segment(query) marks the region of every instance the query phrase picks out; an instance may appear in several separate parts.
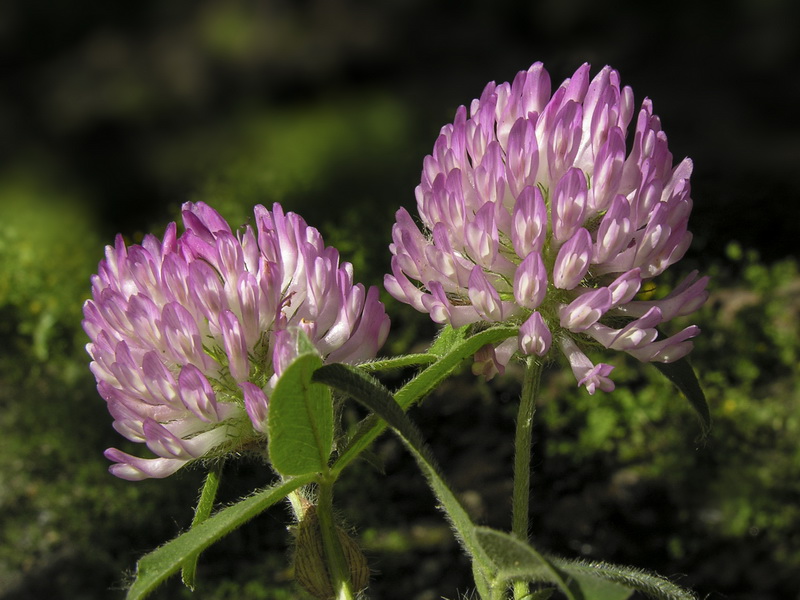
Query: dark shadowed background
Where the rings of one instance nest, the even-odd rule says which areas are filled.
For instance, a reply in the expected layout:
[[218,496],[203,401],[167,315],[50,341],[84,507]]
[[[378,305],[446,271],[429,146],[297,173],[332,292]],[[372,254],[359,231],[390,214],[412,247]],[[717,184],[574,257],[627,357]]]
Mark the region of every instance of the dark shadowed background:
[[[202,470],[193,469],[164,481],[127,483],[107,475],[103,449],[120,443],[88,371],[79,312],[104,245],[119,231],[132,243],[149,231],[159,234],[186,200],[211,202],[235,225],[245,222],[254,204],[279,202],[304,216],[355,265],[357,280],[379,285],[389,264],[387,246],[396,207],[412,205],[422,163],[441,128],[491,80],[502,82],[541,59],[556,85],[584,62],[615,67],[638,98],[652,97],[676,158],[693,157],[694,245],[665,284],[696,267],[714,276],[709,304],[694,320],[704,329],[693,358],[716,422],[710,439],[698,442],[699,428],[684,400],[649,369],[617,357],[618,391],[589,398],[558,369],[551,370],[539,405],[534,462],[533,538],[541,547],[562,554],[622,562],[658,571],[696,589],[702,598],[743,600],[800,598],[800,421],[798,225],[800,218],[799,13],[791,0],[647,3],[612,1],[299,0],[111,3],[7,0],[0,5],[0,449],[0,599],[118,599],[137,558],[188,526]],[[343,480],[337,499],[343,518],[358,532],[375,574],[371,598],[454,598],[470,589],[470,573],[420,476],[399,444],[386,437],[376,447],[386,474],[360,464]],[[479,521],[508,528],[511,443],[519,374],[513,370],[487,385],[465,374],[413,412],[449,477]],[[201,558],[198,592],[191,595],[174,580],[154,597],[263,599],[300,597],[290,581],[288,513],[273,508]],[[407,308],[390,302],[394,325],[386,355],[424,345],[435,329]],[[270,481],[263,464],[232,463],[223,482],[223,503]],[[385,380],[394,386],[410,373]]]

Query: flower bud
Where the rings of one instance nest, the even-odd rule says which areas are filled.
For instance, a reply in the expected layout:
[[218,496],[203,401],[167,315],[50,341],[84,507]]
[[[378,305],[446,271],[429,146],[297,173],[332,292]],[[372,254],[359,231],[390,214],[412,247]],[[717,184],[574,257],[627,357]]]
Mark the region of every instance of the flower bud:
[[[293,562],[294,576],[297,581],[306,591],[319,600],[332,600],[335,596],[325,557],[322,535],[315,507],[312,505],[307,508],[297,528],[296,545]],[[369,582],[370,570],[366,559],[355,541],[338,526],[336,530],[349,572],[351,586],[356,593],[366,588]]]

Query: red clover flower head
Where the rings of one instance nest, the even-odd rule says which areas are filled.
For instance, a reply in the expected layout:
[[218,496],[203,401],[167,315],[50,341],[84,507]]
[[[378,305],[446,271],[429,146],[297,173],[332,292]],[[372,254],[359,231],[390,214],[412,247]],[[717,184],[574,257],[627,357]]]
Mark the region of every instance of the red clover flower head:
[[693,273],[661,300],[637,299],[643,284],[683,257],[693,238],[687,227],[692,204],[689,181],[693,163],[687,158],[674,166],[665,135],[649,99],[645,99],[636,117],[632,139],[626,144],[628,127],[635,114],[632,89],[620,86],[618,72],[606,66],[590,82],[589,65],[584,64],[552,94],[549,75],[540,62],[517,75],[512,83],[488,84],[479,99],[457,110],[454,122],[443,127],[431,155],[425,157],[421,182],[415,191],[422,231],[404,208],[398,211],[393,231],[392,274],[385,277],[385,287],[395,298],[429,314],[435,322],[459,326],[472,323],[518,323],[519,335],[476,355],[475,370],[490,376],[503,369],[513,354],[545,356],[555,344],[566,356],[579,383],[591,393],[612,390],[611,365],[592,363],[580,348],[590,343],[626,352],[643,361],[672,362],[688,354],[699,329],[694,325],[661,340],[656,328],[672,318],[692,313],[705,302],[707,278]]
[[277,203],[270,212],[262,206],[255,207],[255,224],[235,234],[220,215],[205,203],[183,205],[184,233],[178,237],[175,222],[169,225],[162,240],[148,234],[141,244],[127,247],[119,235],[92,279],[92,299],[85,302],[83,326],[91,341],[87,346],[98,389],[114,419],[114,429],[131,441],[145,443],[158,458],[140,458],[110,447],[104,454],[115,463],[109,469],[115,476],[131,480],[166,477],[194,459],[235,450],[264,436],[270,395],[278,377],[296,353],[294,330],[301,327],[326,361],[356,363],[373,357],[388,335],[389,321],[376,289],[353,283],[352,265],[340,263],[337,249],[325,246],[319,232],[294,213],[285,213]]

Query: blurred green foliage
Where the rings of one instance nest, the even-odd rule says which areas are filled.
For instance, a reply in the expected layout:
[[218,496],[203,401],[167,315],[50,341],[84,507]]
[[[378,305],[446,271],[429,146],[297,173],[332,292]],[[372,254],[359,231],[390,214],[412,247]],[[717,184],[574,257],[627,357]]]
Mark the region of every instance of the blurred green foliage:
[[74,199],[36,179],[35,173],[12,173],[0,174],[4,186],[0,194],[0,296],[5,317],[2,322],[9,339],[26,340],[31,346],[26,352],[41,361],[51,358],[58,361],[67,348],[54,345],[59,336],[59,328],[73,334],[74,324],[81,318],[81,300],[86,294],[86,280],[75,276],[92,272],[100,242],[88,212],[77,205]]

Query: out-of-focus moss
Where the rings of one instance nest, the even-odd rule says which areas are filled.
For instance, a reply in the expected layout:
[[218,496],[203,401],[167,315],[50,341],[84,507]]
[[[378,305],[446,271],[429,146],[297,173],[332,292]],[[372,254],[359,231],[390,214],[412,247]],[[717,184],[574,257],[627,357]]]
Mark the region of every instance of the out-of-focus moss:
[[[42,182],[31,173],[2,173],[0,177],[0,309],[13,316],[17,331],[30,339],[34,356],[41,361],[53,356],[53,345],[65,327],[74,329],[74,324],[80,321],[82,300],[88,296],[88,278],[102,255],[102,245],[94,229],[91,217],[76,198]],[[62,346],[58,350],[61,357],[70,350]]]

